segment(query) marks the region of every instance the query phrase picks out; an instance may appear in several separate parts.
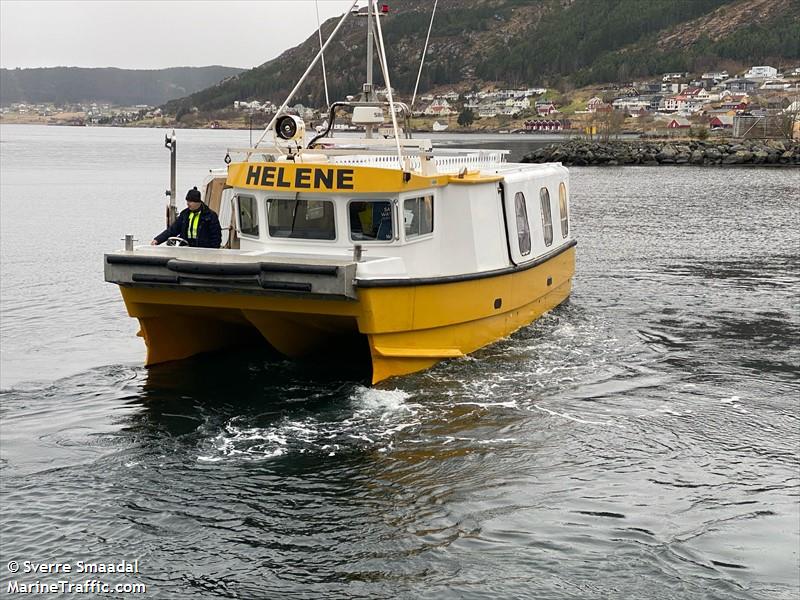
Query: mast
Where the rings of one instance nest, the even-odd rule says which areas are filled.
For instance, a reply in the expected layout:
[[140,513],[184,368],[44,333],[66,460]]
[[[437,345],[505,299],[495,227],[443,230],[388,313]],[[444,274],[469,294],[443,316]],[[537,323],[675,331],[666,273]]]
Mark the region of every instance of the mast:
[[[368,0],[367,25],[367,65],[366,82],[363,87],[364,99],[367,102],[372,102],[374,99],[373,84],[373,46],[374,42],[373,37],[373,0]],[[369,139],[373,137],[374,125],[368,124],[365,128],[365,137]]]

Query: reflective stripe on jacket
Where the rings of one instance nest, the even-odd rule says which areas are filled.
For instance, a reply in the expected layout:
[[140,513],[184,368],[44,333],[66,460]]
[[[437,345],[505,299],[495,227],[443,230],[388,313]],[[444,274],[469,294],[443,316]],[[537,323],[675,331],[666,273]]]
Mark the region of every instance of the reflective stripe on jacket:
[[199,212],[193,214],[200,215],[194,219],[197,223],[195,230],[195,237],[190,237],[190,219],[191,211],[187,208],[182,211],[174,223],[154,238],[157,243],[161,244],[171,237],[179,236],[188,241],[190,246],[212,248],[219,248],[221,243],[221,230],[218,215],[203,203]]

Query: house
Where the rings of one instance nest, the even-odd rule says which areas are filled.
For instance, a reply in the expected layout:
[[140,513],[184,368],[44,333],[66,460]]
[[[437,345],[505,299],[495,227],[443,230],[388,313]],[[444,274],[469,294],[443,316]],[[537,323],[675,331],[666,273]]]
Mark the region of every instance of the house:
[[675,129],[690,128],[691,126],[689,120],[683,117],[675,117],[668,123],[667,127],[670,129]]
[[603,107],[607,104],[599,97],[595,96],[588,100],[586,106],[586,110],[592,113],[596,112],[599,108]]
[[643,109],[644,110],[648,110],[650,106],[650,102],[651,101],[638,97],[626,97],[617,99],[612,102],[612,106],[615,110],[636,111]]
[[658,94],[646,95],[640,96],[640,100],[647,103],[646,109],[650,111],[654,111],[658,110],[661,105],[663,101],[663,96]]
[[679,110],[680,104],[679,96],[673,96],[664,98],[664,110],[670,112],[674,112]]
[[736,100],[730,100],[732,101],[723,102],[720,108],[729,111],[740,111],[748,109],[748,103]]
[[498,114],[510,116],[515,116],[521,112],[522,112],[522,109],[512,104],[504,103],[498,107]]
[[729,78],[729,74],[728,74],[727,70],[716,72],[707,72],[702,74],[701,79],[708,80],[722,81]]
[[514,112],[510,114],[516,114],[530,108],[530,102],[527,98],[521,97],[514,98],[509,98],[502,104],[505,110],[513,110]]
[[662,77],[662,81],[667,82],[686,78],[688,76],[688,72],[673,72],[669,73],[665,73]]
[[776,78],[778,74],[777,69],[770,66],[753,66],[746,74],[745,72],[744,78],[752,78],[763,79]]
[[700,87],[690,87],[683,90],[682,95],[694,99],[704,101],[708,101],[710,96],[709,92],[705,89]]
[[709,122],[710,129],[731,129],[733,126],[733,116],[727,115],[714,115]]
[[757,90],[757,82],[751,79],[741,78],[734,79],[730,79],[724,82],[724,86],[726,90],[730,90],[732,92],[751,92]]
[[559,112],[558,110],[552,102],[547,100],[537,101],[535,104],[535,108],[539,116],[546,116],[555,113]]
[[527,120],[524,124],[525,129],[529,131],[560,131],[566,127],[568,127],[568,121],[564,122],[556,120],[536,119],[538,120]]
[[427,108],[423,112],[424,115],[429,116],[449,116],[457,113],[451,107],[448,101],[443,98],[435,98]]
[[493,103],[487,103],[479,105],[478,114],[479,118],[494,118],[497,114],[497,110]]

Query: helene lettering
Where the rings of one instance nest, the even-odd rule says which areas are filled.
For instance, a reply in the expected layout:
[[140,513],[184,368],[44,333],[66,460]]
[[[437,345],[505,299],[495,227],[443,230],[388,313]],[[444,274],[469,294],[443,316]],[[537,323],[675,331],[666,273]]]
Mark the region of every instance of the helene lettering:
[[315,190],[354,190],[354,169],[319,168],[299,167],[295,168],[293,174],[291,167],[252,165],[248,167],[244,185],[251,186],[289,188]]

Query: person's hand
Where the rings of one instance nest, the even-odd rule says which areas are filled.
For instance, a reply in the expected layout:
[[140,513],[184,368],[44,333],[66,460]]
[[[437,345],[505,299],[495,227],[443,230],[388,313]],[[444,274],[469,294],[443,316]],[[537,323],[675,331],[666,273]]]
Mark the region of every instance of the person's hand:
[[150,244],[151,245],[158,245],[158,242],[154,239],[153,239]]

